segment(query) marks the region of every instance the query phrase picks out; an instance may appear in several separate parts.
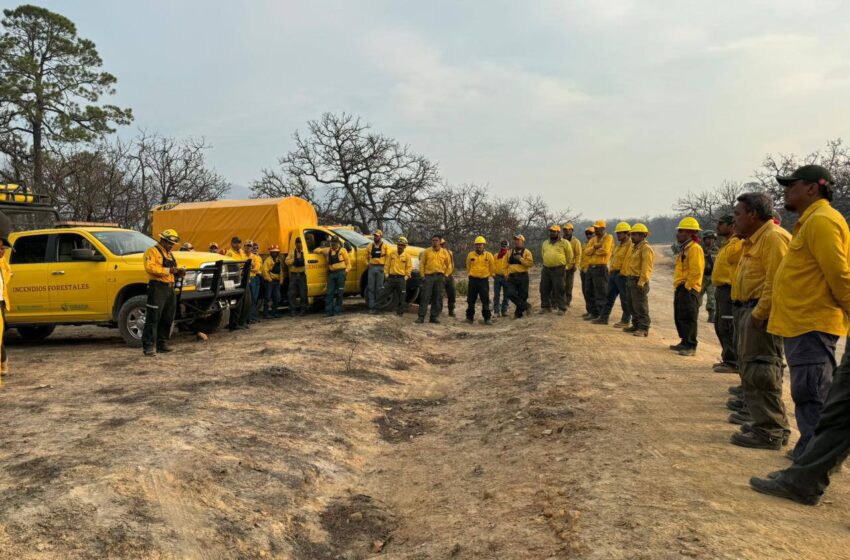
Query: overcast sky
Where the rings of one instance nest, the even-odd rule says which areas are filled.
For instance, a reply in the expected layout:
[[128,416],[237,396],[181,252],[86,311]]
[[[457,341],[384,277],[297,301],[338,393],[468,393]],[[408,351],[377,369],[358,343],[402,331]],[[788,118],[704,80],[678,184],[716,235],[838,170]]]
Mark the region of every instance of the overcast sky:
[[443,176],[452,183],[471,182],[489,185],[496,194],[539,193],[556,208],[572,208],[588,217],[668,213],[678,192],[713,187],[725,179],[746,180],[767,152],[805,153],[821,147],[829,139],[847,136],[850,112],[850,3],[838,0],[576,0],[527,2],[438,0],[424,2],[235,0],[147,0],[143,2],[92,0],[35,1],[74,20],[81,36],[94,40],[108,70],[118,77],[116,103],[133,108],[136,126],[172,135],[202,135],[214,146],[209,161],[234,184],[247,185],[291,147],[291,133],[325,111],[353,113],[439,163]]

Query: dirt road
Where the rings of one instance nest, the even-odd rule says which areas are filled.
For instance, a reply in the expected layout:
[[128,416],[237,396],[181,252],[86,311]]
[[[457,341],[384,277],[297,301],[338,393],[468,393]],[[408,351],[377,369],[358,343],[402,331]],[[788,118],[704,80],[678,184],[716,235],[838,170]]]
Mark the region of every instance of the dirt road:
[[689,558],[850,558],[850,477],[840,473],[824,504],[813,509],[755,494],[747,488],[747,478],[787,465],[782,452],[745,450],[727,443],[734,426],[726,423],[726,389],[736,378],[709,370],[719,350],[707,322],[701,325],[699,356],[685,359],[666,350],[673,338],[669,259],[661,258],[650,296],[655,324],[648,340],[580,321],[580,299],[566,317],[546,315],[484,327],[446,318],[441,325],[414,326],[412,317],[368,316],[357,305],[339,319],[309,318],[266,322],[234,337],[222,332],[204,343],[180,336],[175,353],[149,360],[123,347],[114,332],[86,329],[66,330],[37,345],[9,343],[14,371],[0,389],[0,558],[30,559],[123,558],[203,559],[236,558],[347,559],[378,557],[406,559]]

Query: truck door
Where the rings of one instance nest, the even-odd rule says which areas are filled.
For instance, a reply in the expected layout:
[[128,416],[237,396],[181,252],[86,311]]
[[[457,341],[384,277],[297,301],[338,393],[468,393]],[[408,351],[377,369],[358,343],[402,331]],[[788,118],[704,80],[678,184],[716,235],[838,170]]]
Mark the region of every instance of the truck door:
[[14,242],[9,261],[13,275],[10,280],[8,290],[12,308],[7,310],[7,320],[11,323],[37,322],[50,316],[49,290],[47,263],[47,253],[50,236],[46,234],[20,236]]
[[327,260],[325,256],[314,252],[316,248],[322,247],[324,242],[329,242],[331,236],[327,231],[319,229],[304,229],[302,242],[306,248],[308,293],[310,296],[325,295],[327,290]]
[[[108,292],[107,286],[108,266],[105,256],[92,242],[79,233],[64,233],[56,235],[55,252],[48,267],[51,299],[51,307],[66,320],[108,320],[110,315]],[[82,260],[74,251],[79,249],[86,249],[94,251],[94,259]]]

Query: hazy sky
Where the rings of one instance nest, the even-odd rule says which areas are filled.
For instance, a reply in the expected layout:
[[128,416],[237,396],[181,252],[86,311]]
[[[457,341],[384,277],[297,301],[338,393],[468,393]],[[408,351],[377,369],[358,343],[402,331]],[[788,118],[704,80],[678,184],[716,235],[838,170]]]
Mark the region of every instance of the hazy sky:
[[291,133],[325,111],[354,113],[439,163],[443,176],[453,183],[472,182],[489,185],[497,194],[540,193],[556,208],[570,207],[589,217],[669,212],[678,192],[712,187],[725,179],[746,180],[768,151],[806,153],[848,132],[850,116],[850,2],[835,0],[702,0],[426,1],[170,1],[32,0],[74,20],[81,36],[94,40],[108,70],[118,77],[117,104],[133,108],[137,126],[171,135],[203,135],[215,147],[208,156],[216,169],[236,184],[247,185],[291,147]]

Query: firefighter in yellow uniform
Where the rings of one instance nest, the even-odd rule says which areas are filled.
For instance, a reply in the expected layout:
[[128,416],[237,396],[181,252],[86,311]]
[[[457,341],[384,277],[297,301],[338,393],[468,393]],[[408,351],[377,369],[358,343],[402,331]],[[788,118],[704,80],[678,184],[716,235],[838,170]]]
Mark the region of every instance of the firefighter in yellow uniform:
[[[11,309],[9,297],[8,286],[12,276],[11,269],[5,256],[7,248],[11,248],[11,244],[6,237],[7,232],[3,230],[0,234],[0,269],[0,297],[2,297],[0,304],[0,380],[2,383],[2,375],[6,375],[9,373],[8,358],[6,348],[3,342],[3,337],[5,329],[5,320],[6,312]],[[3,222],[7,222],[7,218],[3,216]],[[1,227],[7,225],[4,223]]]
[[504,239],[500,243],[500,249],[498,253],[494,255],[495,263],[493,288],[494,296],[492,305],[495,316],[498,317],[507,315],[509,300],[507,296],[508,290],[507,285],[508,275],[508,262],[510,253],[508,240]]
[[624,328],[630,326],[632,313],[629,294],[626,288],[625,277],[621,273],[621,269],[631,253],[633,245],[630,235],[631,227],[627,222],[619,222],[615,229],[618,242],[613,252],[610,264],[606,304],[599,318],[593,322],[597,324],[607,324],[617,298],[619,297],[622,310],[622,315],[620,321],[614,324],[614,328]]
[[571,243],[561,237],[561,228],[558,224],[548,227],[549,240],[542,243],[541,250],[541,256],[543,263],[540,283],[541,313],[551,312],[553,307],[557,307],[559,315],[564,315],[567,307],[564,293],[566,270],[573,266],[574,257]]
[[514,234],[514,246],[510,254],[508,264],[508,297],[515,306],[514,318],[518,319],[529,313],[531,307],[528,302],[529,288],[529,270],[533,265],[533,255],[525,246],[525,237],[521,234]]
[[478,236],[474,241],[475,249],[467,254],[466,267],[468,274],[468,285],[466,321],[471,324],[474,320],[476,301],[480,298],[482,305],[482,314],[486,325],[492,325],[489,293],[490,289],[489,280],[495,273],[495,259],[493,254],[486,250],[486,239],[482,236]]
[[590,246],[590,242],[594,237],[594,229],[592,226],[585,229],[585,233],[586,241],[582,248],[582,255],[580,263],[580,274],[582,293],[585,303],[586,312],[581,317],[586,318],[592,315],[591,311],[593,307],[593,301],[590,290],[589,259],[587,252]]
[[367,246],[367,264],[368,262],[366,295],[368,310],[370,314],[376,314],[378,311],[376,306],[378,297],[383,287],[385,270],[384,269],[389,248],[387,244],[383,242],[383,234],[381,230],[376,230],[373,234],[373,241]]
[[306,275],[306,260],[301,237],[296,237],[294,246],[287,255],[285,262],[289,281],[287,295],[290,314],[293,318],[296,314],[302,316],[306,313],[308,302],[308,291]]
[[633,246],[620,270],[620,274],[625,280],[625,289],[629,296],[629,303],[632,316],[632,325],[623,328],[624,332],[632,333],[636,336],[647,337],[651,322],[648,298],[649,284],[653,269],[655,255],[647,240],[650,232],[645,224],[639,223],[631,227],[630,235]]
[[317,248],[314,252],[318,254],[322,254],[326,256],[328,269],[325,312],[325,317],[332,317],[342,313],[342,306],[347,273],[351,267],[351,263],[349,255],[346,249],[342,247],[338,237],[333,237],[330,243],[330,247],[325,247]]
[[167,229],[160,234],[158,243],[147,249],[144,255],[144,267],[149,278],[147,294],[145,321],[142,338],[144,356],[153,356],[158,352],[171,352],[172,348],[166,343],[170,338],[172,326],[176,310],[176,296],[174,290],[175,279],[185,275],[185,269],[179,268],[172,252],[173,247],[179,242],[179,235],[172,229]]
[[263,262],[261,273],[264,283],[265,288],[263,301],[264,301],[263,317],[267,318],[276,318],[280,317],[278,310],[281,298],[281,287],[283,279],[282,266],[279,247],[274,244],[268,247],[269,254]]
[[258,305],[260,297],[260,291],[262,283],[261,268],[262,270],[262,259],[258,254],[258,246],[249,240],[245,245],[245,251],[251,264],[249,279],[249,284],[251,296],[251,304],[249,309],[248,324],[252,324],[257,322],[259,318]]
[[[225,255],[243,263],[243,273],[241,287],[245,289],[236,306],[230,308],[229,330],[237,330],[248,329],[248,323],[252,301],[250,287],[250,269],[253,265],[243,247],[242,241],[238,236],[234,236],[231,240],[231,247],[226,250]],[[247,270],[248,276],[244,276]]]
[[404,236],[400,236],[397,241],[396,250],[392,251],[387,254],[384,269],[385,280],[384,283],[384,290],[395,303],[395,311],[397,315],[402,316],[407,307],[406,294],[406,285],[412,274],[413,268],[411,253],[407,251],[408,240]]
[[606,224],[604,220],[598,220],[594,225],[594,236],[588,244],[585,254],[588,261],[589,292],[592,307],[589,316],[584,317],[585,320],[593,321],[602,317],[607,302],[608,280],[609,275],[608,265],[612,255],[614,243],[613,237],[606,232]]
[[739,373],[734,327],[734,307],[732,301],[732,283],[741,254],[742,241],[734,232],[734,217],[731,213],[718,219],[717,232],[722,240],[715,261],[710,281],[714,284],[716,308],[715,332],[721,346],[721,361],[713,365],[714,372],[723,373]]
[[445,283],[446,277],[453,268],[450,255],[441,245],[442,237],[434,234],[431,247],[420,253],[420,271],[422,275],[419,310],[416,324],[423,324],[430,304],[430,322],[439,324],[438,317],[442,311],[443,290]]
[[447,300],[448,314],[451,317],[455,317],[456,295],[456,289],[453,276],[454,270],[454,259],[453,252],[446,247],[446,242],[445,238],[441,238],[441,247],[449,254],[450,267],[445,280],[445,286],[444,288]]
[[565,273],[565,303],[567,308],[571,307],[573,293],[574,281],[576,270],[581,267],[583,249],[581,241],[574,236],[574,226],[571,222],[563,225],[563,238],[570,243],[573,254],[573,263],[571,267],[567,267]]
[[679,222],[676,237],[681,248],[676,260],[674,275],[674,319],[680,340],[678,344],[669,347],[683,356],[694,356],[697,348],[697,334],[700,299],[705,263],[702,247],[698,243],[700,227],[696,219],[692,217],[686,217]]

